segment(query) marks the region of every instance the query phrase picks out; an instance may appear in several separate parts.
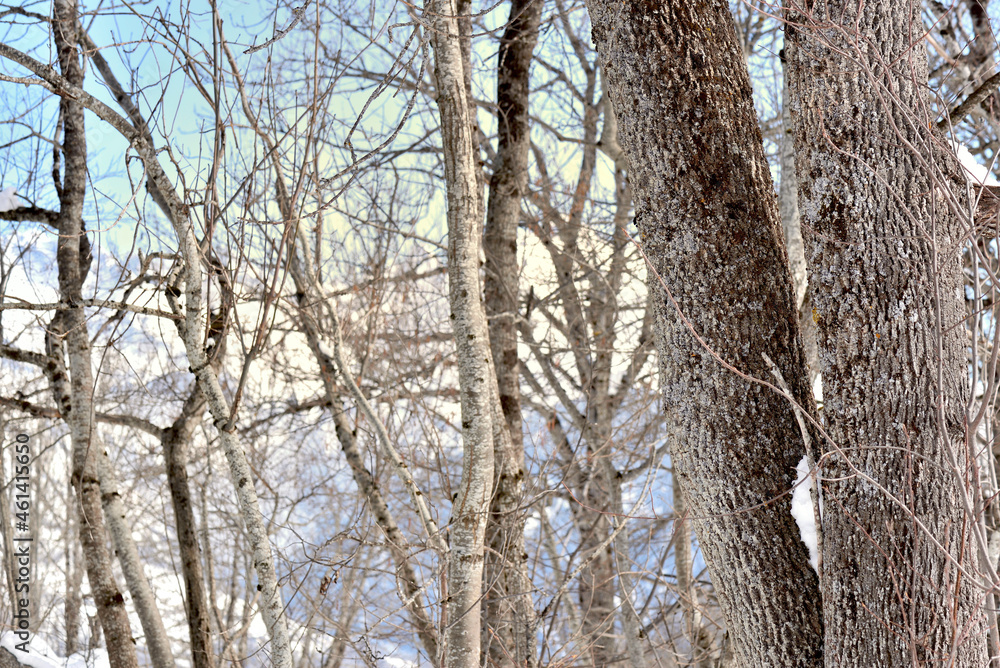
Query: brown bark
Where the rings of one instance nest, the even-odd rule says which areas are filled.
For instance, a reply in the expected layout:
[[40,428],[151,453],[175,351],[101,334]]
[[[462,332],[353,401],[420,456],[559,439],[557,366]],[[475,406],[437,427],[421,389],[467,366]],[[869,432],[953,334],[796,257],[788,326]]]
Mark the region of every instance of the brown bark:
[[525,471],[517,330],[519,279],[517,236],[521,213],[521,201],[526,192],[530,143],[529,110],[529,74],[544,3],[531,0],[511,0],[510,17],[499,45],[497,95],[498,147],[489,187],[484,239],[485,269],[485,307],[489,321],[490,343],[496,371],[500,405],[510,438],[494,439],[494,489],[487,532],[487,602],[485,619],[490,666],[533,666],[537,663],[534,634],[535,621],[524,541],[523,500]]
[[724,368],[715,356],[756,379],[771,377],[762,353],[775,360],[801,406],[812,408],[779,215],[754,109],[749,78],[728,7],[723,1],[667,3],[589,1],[593,33],[618,121],[619,141],[627,156],[642,245],[669,294],[654,280],[658,343],[674,474],[679,476],[725,617],[737,660],[742,666],[817,665],[823,656],[818,581],[790,514],[789,496],[779,496],[792,486],[796,464],[805,450],[790,404],[774,391]]
[[965,450],[964,410],[969,399],[960,249],[964,234],[959,217],[945,202],[946,182],[933,163],[937,143],[927,105],[927,64],[919,6],[900,0],[860,8],[855,2],[817,3],[811,15],[794,15],[786,39],[796,124],[797,170],[804,229],[812,229],[813,264],[810,279],[819,328],[827,432],[824,493],[823,562],[826,665],[987,665],[981,594],[975,586],[976,553],[968,538],[975,519],[963,512],[963,479],[973,480]]
[[185,589],[185,608],[191,645],[192,665],[196,668],[215,668],[215,659],[212,645],[210,609],[205,589],[200,549],[187,471],[190,441],[205,409],[205,398],[195,385],[173,424],[163,432],[161,439],[178,540],[178,544]]
[[[64,416],[69,427],[73,445],[73,465],[72,478],[79,505],[79,528],[88,578],[105,638],[112,668],[136,668],[138,664],[134,642],[123,598],[113,577],[105,527],[97,465],[98,446],[93,443],[93,382],[89,339],[82,301],[82,286],[91,262],[89,243],[83,225],[82,212],[87,180],[87,159],[83,106],[65,96],[59,101],[63,127],[62,154],[64,171],[62,182],[58,184],[60,209],[56,223],[59,233],[57,260],[61,299],[71,307],[61,312],[59,336],[63,337],[68,355],[70,407],[69,414]],[[57,0],[54,4],[53,36],[62,73],[66,80],[76,86],[82,85],[83,73],[76,48],[77,7],[75,0]]]

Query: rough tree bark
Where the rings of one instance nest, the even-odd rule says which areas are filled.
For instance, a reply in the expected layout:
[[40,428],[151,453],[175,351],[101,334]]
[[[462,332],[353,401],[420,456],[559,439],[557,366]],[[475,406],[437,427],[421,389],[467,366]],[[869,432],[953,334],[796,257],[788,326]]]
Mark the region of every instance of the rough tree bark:
[[519,283],[519,267],[517,259],[517,236],[521,215],[521,201],[526,193],[530,144],[529,109],[530,66],[537,41],[543,3],[533,0],[512,0],[508,23],[499,44],[497,74],[498,149],[489,185],[484,239],[485,269],[485,307],[489,322],[490,343],[495,364],[500,403],[509,436],[494,441],[494,490],[486,536],[490,548],[486,560],[487,592],[485,621],[490,665],[528,667],[536,665],[534,629],[535,621],[524,541],[523,498],[525,472],[517,330]]
[[447,199],[449,299],[458,364],[462,421],[463,456],[462,477],[452,511],[448,572],[447,621],[445,660],[446,668],[475,668],[480,665],[481,637],[481,607],[485,532],[494,477],[494,398],[498,396],[479,274],[479,258],[482,236],[482,211],[475,139],[477,128],[471,113],[465,80],[468,64],[463,55],[455,0],[438,0],[429,6],[431,41],[434,48],[437,103],[440,115]]
[[[88,331],[82,300],[82,287],[91,262],[90,247],[83,224],[83,204],[88,176],[83,106],[71,98],[63,97],[60,101],[60,115],[63,128],[62,145],[63,178],[56,184],[61,205],[56,223],[59,234],[57,253],[58,279],[61,299],[70,306],[58,315],[54,335],[63,339],[69,363],[69,401],[63,414],[69,427],[73,448],[72,479],[78,502],[80,535],[88,578],[106,640],[111,668],[138,668],[136,650],[122,595],[114,579],[110,554],[108,549],[97,464],[98,446],[93,443],[93,379]],[[66,80],[77,87],[82,86],[83,74],[76,46],[77,6],[75,0],[56,0],[53,4],[53,36],[61,71]],[[60,360],[63,353],[59,345]]]
[[792,14],[786,40],[796,132],[797,168],[803,227],[812,230],[813,263],[810,279],[818,319],[827,429],[833,442],[825,442],[823,558],[826,665],[848,666],[948,664],[966,666],[987,665],[981,594],[975,587],[976,554],[968,538],[974,519],[963,512],[962,479],[972,480],[965,448],[964,410],[969,398],[961,255],[964,234],[959,217],[940,196],[948,185],[935,169],[934,117],[928,115],[927,70],[919,5],[897,0],[861,7],[854,1],[816,2],[811,14]]
[[191,645],[192,664],[194,668],[215,668],[216,663],[211,638],[210,608],[205,589],[200,549],[187,471],[189,446],[205,408],[205,399],[195,383],[191,393],[185,401],[179,414],[170,427],[163,431],[160,439],[163,450],[178,540],[178,545],[185,588],[185,607]]
[[814,666],[822,660],[822,625],[818,580],[790,513],[789,489],[804,446],[790,403],[777,393],[724,367],[715,357],[756,378],[772,378],[762,352],[776,362],[799,404],[812,410],[780,220],[754,109],[749,79],[727,3],[709,0],[662,3],[588,1],[593,33],[618,121],[619,141],[627,156],[643,248],[670,295],[653,278],[663,393],[674,470],[687,494],[692,519],[718,594],[738,663],[745,666]]

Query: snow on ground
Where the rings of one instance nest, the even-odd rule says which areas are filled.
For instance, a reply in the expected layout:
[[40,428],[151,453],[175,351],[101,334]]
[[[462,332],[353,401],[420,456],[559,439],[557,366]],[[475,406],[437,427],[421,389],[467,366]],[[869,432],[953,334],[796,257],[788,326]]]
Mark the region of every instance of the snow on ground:
[[810,562],[814,570],[818,570],[817,534],[813,506],[811,497],[812,479],[809,474],[808,458],[804,456],[796,466],[797,476],[795,486],[792,492],[792,506],[791,513],[799,528],[801,538],[809,550]]
[[32,636],[29,643],[27,653],[23,652],[15,647],[22,642],[17,636],[10,632],[5,632],[0,637],[0,646],[10,651],[21,664],[33,668],[109,668],[110,664],[105,650],[101,649],[89,651],[86,656],[79,653],[66,657],[60,657],[41,639],[36,636]]

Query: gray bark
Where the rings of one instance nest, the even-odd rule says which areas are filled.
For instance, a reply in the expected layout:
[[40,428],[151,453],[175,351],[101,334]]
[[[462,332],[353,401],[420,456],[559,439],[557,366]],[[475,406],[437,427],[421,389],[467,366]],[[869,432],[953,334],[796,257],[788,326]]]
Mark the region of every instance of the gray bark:
[[494,427],[499,436],[494,443],[494,489],[487,532],[489,547],[486,560],[487,588],[485,624],[488,630],[489,663],[494,666],[532,667],[537,663],[534,632],[535,622],[524,540],[523,502],[525,471],[517,330],[520,267],[517,258],[517,237],[521,214],[521,201],[526,193],[530,144],[529,107],[530,66],[537,39],[543,3],[532,0],[512,0],[508,23],[499,45],[497,92],[498,147],[489,186],[484,239],[485,269],[485,307],[489,322],[490,344],[496,369],[499,403],[503,414]]
[[727,4],[707,1],[659,4],[589,0],[593,33],[618,121],[619,141],[627,156],[643,247],[663,284],[654,279],[657,336],[673,466],[688,499],[692,517],[725,617],[737,661],[743,666],[815,666],[822,660],[822,623],[818,582],[790,513],[790,497],[778,495],[792,486],[795,466],[805,450],[790,404],[775,391],[733,372],[732,368],[761,379],[770,377],[762,352],[776,361],[800,405],[814,411],[799,337],[797,312],[784,250],[782,230],[753,104],[749,78]]
[[449,668],[475,668],[480,665],[481,637],[481,608],[485,532],[494,477],[494,401],[498,394],[479,274],[479,258],[482,234],[482,209],[475,143],[477,127],[471,116],[466,82],[467,60],[463,57],[456,3],[452,0],[438,0],[430,4],[431,25],[445,173],[447,202],[449,298],[458,365],[462,422],[463,456],[462,477],[452,511],[448,583],[445,665]]
[[[291,651],[283,604],[270,544],[247,457],[236,435],[229,402],[224,394],[216,371],[211,365],[205,347],[205,321],[203,256],[195,232],[189,208],[177,193],[158,160],[151,136],[134,106],[124,104],[119,100],[135,124],[131,124],[107,106],[81,89],[79,77],[61,77],[51,69],[7,45],[0,44],[0,54],[22,65],[44,79],[57,90],[64,92],[63,103],[72,100],[81,117],[84,106],[127,138],[140,156],[148,177],[147,186],[173,226],[183,261],[182,276],[185,298],[182,337],[190,365],[204,394],[226,456],[253,555],[253,563],[261,593],[260,609],[271,640],[270,659],[277,668],[292,668]],[[76,44],[76,24],[68,26],[72,39],[68,44]],[[98,485],[95,473],[92,484]]]
[[[81,111],[84,106],[130,141],[143,163],[148,178],[147,185],[153,197],[173,226],[183,263],[181,274],[185,298],[182,337],[190,365],[204,394],[226,456],[253,555],[253,563],[261,593],[261,612],[271,640],[270,659],[279,668],[292,668],[291,651],[283,604],[268,536],[247,457],[235,433],[234,419],[229,402],[224,394],[216,371],[211,365],[206,351],[203,256],[195,232],[189,207],[177,193],[158,159],[152,138],[138,110],[123,95],[117,98],[134,124],[130,123],[106,105],[81,89],[79,78],[61,77],[48,67],[6,44],[0,44],[0,55],[25,67],[42,78],[63,95],[63,102],[71,98]],[[77,39],[75,22],[70,28],[74,45]]]
[[[63,129],[62,142],[63,178],[57,185],[60,203],[56,226],[59,232],[57,259],[60,296],[70,307],[58,315],[54,335],[64,341],[69,363],[68,413],[62,413],[69,427],[73,448],[72,479],[79,506],[79,528],[88,578],[104,634],[112,668],[138,668],[136,650],[122,596],[114,579],[106,534],[97,466],[97,447],[93,441],[93,379],[88,331],[82,300],[82,286],[91,263],[90,250],[82,218],[87,179],[87,155],[83,106],[73,99],[63,97],[59,102]],[[83,74],[76,47],[77,6],[75,0],[56,0],[53,4],[53,36],[61,71],[66,80],[77,87],[82,86]],[[62,362],[62,350],[57,351]]]
[[146,577],[118,489],[117,477],[107,452],[98,444],[93,444],[99,450],[96,454],[102,504],[114,548],[143,631],[150,659],[154,668],[171,668],[175,663],[169,640],[152,590]]
[[900,0],[860,8],[855,2],[817,3],[811,15],[790,17],[800,28],[787,31],[786,50],[790,65],[802,226],[813,231],[811,283],[819,327],[826,424],[831,440],[823,442],[827,460],[824,470],[823,570],[826,664],[832,666],[913,665],[942,662],[965,666],[986,666],[986,630],[982,620],[982,595],[968,569],[976,565],[969,538],[975,519],[963,512],[963,480],[969,478],[963,415],[969,399],[960,248],[964,234],[957,211],[943,198],[948,182],[927,157],[936,155],[933,118],[920,113],[927,108],[927,73],[919,6]]
[[790,269],[793,283],[796,306],[801,309],[806,299],[808,287],[807,265],[800,223],[797,195],[797,181],[795,175],[795,160],[794,129],[792,125],[786,73],[782,99],[782,140],[780,146],[781,169],[780,174],[781,179],[779,187],[779,207]]
[[90,110],[129,140],[146,168],[149,189],[173,226],[183,261],[184,305],[183,340],[190,365],[204,393],[225,453],[253,554],[253,562],[261,592],[261,612],[271,640],[270,659],[277,668],[291,668],[291,651],[283,604],[264,518],[261,513],[251,470],[241,444],[236,436],[231,408],[205,350],[205,324],[202,255],[188,207],[178,195],[158,160],[155,148],[144,125],[135,127],[103,103],[81,89],[78,82],[58,75],[50,68],[5,44],[0,44],[0,55],[25,67],[48,82],[52,87],[77,104]]
[[[83,607],[81,592],[83,573],[80,563],[82,559],[82,553],[79,542],[69,537],[73,532],[74,521],[72,517],[67,517],[67,541],[65,565],[66,573],[66,590],[64,608],[65,655],[68,656],[80,650],[79,641],[81,626],[81,611]],[[74,493],[70,488],[69,497]],[[68,508],[73,509],[71,503]],[[74,514],[72,509],[69,514]]]

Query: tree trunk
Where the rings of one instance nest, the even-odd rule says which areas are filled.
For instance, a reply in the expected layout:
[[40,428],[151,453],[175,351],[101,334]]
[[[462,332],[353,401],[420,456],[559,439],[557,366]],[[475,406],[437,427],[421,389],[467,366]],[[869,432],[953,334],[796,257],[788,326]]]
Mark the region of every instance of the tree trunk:
[[[113,577],[111,559],[108,548],[97,468],[97,446],[93,442],[93,381],[88,330],[82,300],[82,286],[91,262],[90,249],[82,219],[87,180],[87,156],[83,107],[71,98],[61,97],[60,109],[63,128],[62,151],[64,172],[62,183],[58,185],[60,208],[56,224],[59,232],[57,259],[61,300],[70,306],[57,317],[60,326],[55,334],[64,338],[69,360],[69,414],[64,416],[69,427],[73,446],[72,478],[79,505],[79,528],[89,583],[107,643],[110,665],[114,668],[136,668],[138,664],[134,642],[123,598]],[[53,36],[63,77],[78,87],[82,85],[83,74],[76,48],[77,6],[75,0],[56,0],[53,5]]]
[[500,405],[507,428],[497,425],[501,437],[494,442],[494,491],[487,530],[488,550],[486,564],[488,589],[485,622],[487,628],[490,666],[532,667],[537,663],[534,634],[535,620],[524,540],[523,501],[525,471],[517,330],[520,267],[517,260],[517,236],[521,213],[521,201],[526,192],[530,143],[529,110],[529,84],[530,66],[537,40],[543,3],[530,0],[512,0],[509,21],[499,44],[497,95],[498,147],[490,183],[484,236],[485,272],[485,306],[489,321],[490,344],[496,369]]
[[[195,231],[190,209],[177,193],[159,161],[151,136],[139,112],[118,87],[110,85],[131,120],[132,126],[108,107],[79,88],[79,83],[71,79],[60,79],[39,63],[19,57],[19,61],[36,74],[66,90],[129,140],[142,160],[147,176],[147,187],[172,224],[183,262],[181,274],[184,286],[184,319],[180,328],[188,361],[204,395],[229,466],[230,479],[234,487],[249,541],[260,593],[260,611],[270,638],[270,659],[276,668],[292,668],[291,647],[282,598],[266,524],[262,515],[251,469],[242,444],[236,436],[232,409],[206,351],[205,272],[202,266],[204,259]],[[63,103],[70,97],[63,95]]]
[[189,445],[205,407],[204,397],[195,384],[183,406],[180,414],[169,428],[164,431],[161,438],[175,521],[185,589],[185,608],[191,644],[192,664],[194,668],[215,668],[215,659],[212,645],[210,608],[205,589],[201,556],[187,471]]
[[966,231],[943,197],[942,173],[934,171],[937,141],[928,107],[926,58],[919,5],[899,0],[859,8],[856,2],[816,3],[813,15],[794,15],[786,39],[795,121],[800,208],[814,248],[810,280],[819,325],[826,426],[832,442],[825,442],[823,566],[827,665],[848,666],[949,664],[975,667],[987,665],[981,594],[967,569],[976,570],[977,563],[968,536],[976,519],[963,512],[963,480],[969,477],[964,428],[969,393],[960,248]]
[[109,456],[100,443],[91,445],[99,450],[96,454],[102,503],[115,552],[132,598],[132,602],[140,622],[153,668],[171,668],[175,663],[167,634],[152,590],[146,577],[118,489],[118,482]]
[[812,409],[781,225],[754,109],[749,79],[727,3],[709,0],[662,3],[588,1],[596,43],[619,125],[619,141],[626,154],[636,203],[636,220],[648,258],[663,284],[653,280],[663,392],[674,471],[687,495],[692,517],[726,620],[737,661],[743,666],[816,666],[822,658],[822,623],[818,582],[792,517],[787,492],[794,481],[795,465],[806,451],[790,404],[778,393],[731,371],[715,357],[755,378],[772,379],[762,353],[774,359],[800,405]]
[[447,626],[445,657],[446,668],[476,668],[480,665],[481,637],[481,605],[485,531],[494,476],[494,398],[499,396],[490,351],[489,333],[482,298],[479,268],[482,232],[482,211],[475,139],[476,125],[471,116],[465,80],[468,63],[463,59],[455,0],[438,0],[430,5],[437,91],[437,102],[440,114],[447,197],[449,300],[458,361],[462,422],[463,456],[462,479],[452,511],[448,573]]

